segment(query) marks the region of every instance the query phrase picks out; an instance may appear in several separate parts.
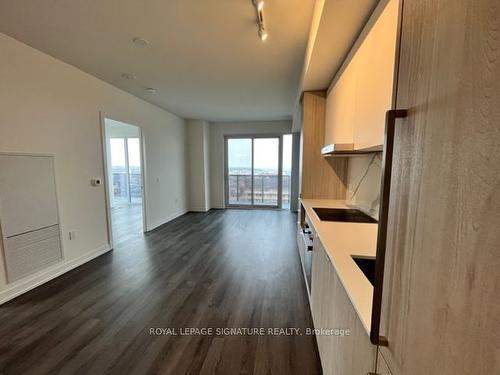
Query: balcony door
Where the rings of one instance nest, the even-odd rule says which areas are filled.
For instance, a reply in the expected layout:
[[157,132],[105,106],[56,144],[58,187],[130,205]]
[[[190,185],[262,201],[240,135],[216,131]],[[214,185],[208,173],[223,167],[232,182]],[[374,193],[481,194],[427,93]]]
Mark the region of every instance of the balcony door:
[[282,150],[281,136],[265,136],[226,137],[225,142],[226,165],[225,178],[226,207],[247,207],[251,208],[260,207],[277,208],[281,207],[282,185]]
[[122,137],[120,138],[110,138],[111,166],[113,191],[111,197],[111,207],[127,204],[142,204],[142,187],[141,160],[140,139],[135,137]]

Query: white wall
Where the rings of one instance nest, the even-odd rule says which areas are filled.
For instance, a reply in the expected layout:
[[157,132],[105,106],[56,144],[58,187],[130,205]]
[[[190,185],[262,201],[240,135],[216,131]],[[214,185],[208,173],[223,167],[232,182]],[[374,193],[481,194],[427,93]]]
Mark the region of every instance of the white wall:
[[[103,177],[103,158],[99,111],[103,111],[104,116],[143,127],[145,147],[148,208],[148,230],[186,212],[185,137],[184,120],[155,106],[141,100],[75,68],[14,40],[0,33],[0,151],[7,152],[51,153],[55,155],[56,177],[63,235],[64,262],[37,275],[6,286],[3,258],[0,259],[0,302],[84,262],[108,250],[108,243],[104,186],[94,187],[90,184],[91,177]],[[77,232],[76,240],[69,241],[68,233],[71,229]]]
[[199,211],[204,212],[210,209],[209,186],[209,123],[202,120],[189,120],[186,122],[187,142],[188,176],[188,206],[190,211]]
[[265,134],[286,134],[291,133],[292,120],[286,120],[284,121],[271,121],[267,122],[263,121],[255,122],[222,122],[210,124],[210,172],[211,208],[224,208],[225,205],[224,198],[225,191],[224,186],[224,135],[246,134],[250,135]]

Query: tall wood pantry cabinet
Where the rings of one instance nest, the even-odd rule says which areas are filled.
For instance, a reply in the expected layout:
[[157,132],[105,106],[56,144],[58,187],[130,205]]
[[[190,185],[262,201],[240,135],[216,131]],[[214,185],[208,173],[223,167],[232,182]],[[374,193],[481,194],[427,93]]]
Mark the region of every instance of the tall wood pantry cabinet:
[[500,375],[500,2],[492,0],[437,1],[403,0],[402,9],[396,108],[409,110],[406,118],[397,120],[395,135],[380,332],[388,341],[388,347],[379,347],[378,373],[387,373],[386,363],[392,375]]

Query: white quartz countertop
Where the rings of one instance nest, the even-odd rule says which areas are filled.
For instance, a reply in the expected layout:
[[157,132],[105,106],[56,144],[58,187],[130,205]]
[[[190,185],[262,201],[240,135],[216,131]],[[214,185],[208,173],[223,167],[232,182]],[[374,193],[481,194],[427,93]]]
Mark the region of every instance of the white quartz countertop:
[[354,223],[321,221],[312,208],[356,208],[345,201],[337,200],[309,199],[300,199],[306,214],[325,250],[348,295],[351,302],[368,334],[370,333],[373,290],[373,287],[353,260],[352,255],[372,257],[376,256],[376,249],[378,225],[373,223]]

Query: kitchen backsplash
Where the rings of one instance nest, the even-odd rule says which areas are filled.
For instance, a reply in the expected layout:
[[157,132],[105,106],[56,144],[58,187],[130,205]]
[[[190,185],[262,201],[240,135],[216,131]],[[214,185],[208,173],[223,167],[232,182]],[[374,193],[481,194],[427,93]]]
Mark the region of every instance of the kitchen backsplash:
[[382,152],[373,154],[358,156],[349,158],[348,168],[347,198],[352,204],[361,208],[374,217],[378,217],[379,204],[380,198],[380,190],[382,166]]

